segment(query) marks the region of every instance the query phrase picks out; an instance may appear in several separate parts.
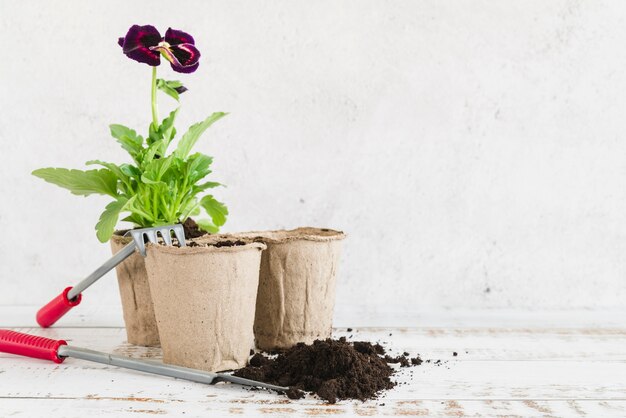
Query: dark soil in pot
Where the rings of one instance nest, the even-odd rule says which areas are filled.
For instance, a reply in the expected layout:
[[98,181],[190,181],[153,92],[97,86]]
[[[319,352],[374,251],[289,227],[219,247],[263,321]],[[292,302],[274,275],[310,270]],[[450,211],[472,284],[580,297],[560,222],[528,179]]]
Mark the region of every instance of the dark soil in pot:
[[186,239],[192,239],[200,237],[208,234],[208,233],[200,229],[196,222],[191,218],[187,218],[183,224],[184,232]]

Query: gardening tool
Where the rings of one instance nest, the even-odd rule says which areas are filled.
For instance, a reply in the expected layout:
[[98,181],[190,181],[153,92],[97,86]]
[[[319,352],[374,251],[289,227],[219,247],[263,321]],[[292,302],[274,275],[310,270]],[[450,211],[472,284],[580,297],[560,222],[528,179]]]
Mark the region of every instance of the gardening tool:
[[150,243],[157,243],[157,232],[167,246],[172,246],[171,232],[173,232],[178,241],[180,247],[185,247],[185,239],[183,226],[181,224],[171,225],[131,230],[126,235],[130,234],[132,241],[124,247],[107,261],[74,287],[66,287],[63,292],[52,300],[38,311],[36,317],[38,323],[41,327],[46,328],[52,325],[72,308],[80,304],[82,297],[82,292],[94,283],[112,269],[134,253],[136,248],[144,258],[146,254],[145,242],[146,238]]
[[139,360],[67,345],[66,341],[53,339],[21,333],[14,331],[0,329],[0,352],[8,353],[47,360],[62,364],[66,357],[70,357],[154,374],[183,379],[206,384],[212,384],[222,381],[243,385],[260,387],[282,392],[286,392],[288,388],[265,383],[226,374],[206,372],[194,369],[163,364],[155,361]]

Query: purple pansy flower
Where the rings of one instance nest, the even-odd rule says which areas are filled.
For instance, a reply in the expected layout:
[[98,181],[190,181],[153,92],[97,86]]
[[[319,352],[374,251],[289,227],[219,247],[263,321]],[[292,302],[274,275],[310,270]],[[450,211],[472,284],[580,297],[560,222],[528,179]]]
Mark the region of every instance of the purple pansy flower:
[[163,55],[170,63],[174,71],[181,73],[192,73],[198,68],[199,64],[200,52],[195,46],[195,42],[192,36],[184,32],[170,28],[166,32],[165,37],[162,37],[156,28],[150,25],[141,26],[137,25],[133,25],[124,38],[119,38],[118,43],[123,49],[123,53],[133,60],[153,66],[160,66],[160,56]]

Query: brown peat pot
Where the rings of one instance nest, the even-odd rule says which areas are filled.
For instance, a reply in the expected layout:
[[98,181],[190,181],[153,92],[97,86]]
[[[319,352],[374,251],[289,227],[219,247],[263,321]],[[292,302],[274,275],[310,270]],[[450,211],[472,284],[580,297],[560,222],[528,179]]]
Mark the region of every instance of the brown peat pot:
[[[116,266],[116,272],[122,304],[123,314],[126,327],[127,339],[130,344],[146,346],[159,346],[159,337],[147,275],[144,259],[136,250],[131,256]],[[114,254],[121,250],[125,245],[131,242],[131,238],[122,236],[116,232],[110,240],[111,249]]]
[[266,248],[265,244],[253,242],[234,244],[215,235],[181,248],[149,244],[147,248],[146,266],[163,355],[163,361],[167,363],[210,371],[220,371],[240,368],[246,365],[250,350],[254,344],[253,326],[262,250]]
[[292,230],[266,231],[234,234],[243,238],[265,243],[268,248],[262,253],[261,267],[254,326],[255,343],[258,348],[264,350],[285,349],[293,346],[299,342],[310,344],[313,340],[331,338],[332,322],[335,300],[336,277],[341,253],[342,241],[346,236],[343,232],[334,230],[308,227],[303,227]]

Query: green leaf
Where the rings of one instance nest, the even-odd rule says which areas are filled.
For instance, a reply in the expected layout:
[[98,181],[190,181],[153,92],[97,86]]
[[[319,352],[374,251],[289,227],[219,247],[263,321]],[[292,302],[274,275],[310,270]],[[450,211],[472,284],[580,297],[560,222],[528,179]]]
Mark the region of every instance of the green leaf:
[[210,220],[206,219],[199,219],[201,220],[196,220],[197,225],[203,230],[210,233],[215,233],[219,232],[219,227],[215,226]]
[[100,165],[108,169],[114,173],[119,179],[125,179],[127,176],[121,169],[120,167],[113,163],[110,163],[99,160],[91,160],[84,163],[87,165]]
[[154,160],[149,164],[146,167],[141,177],[142,182],[149,184],[157,184],[162,182],[162,178],[165,174],[171,165],[175,158],[173,155],[167,157]]
[[134,194],[128,201],[126,205],[126,210],[130,212],[133,219],[136,219],[138,225],[144,227],[153,226],[155,223],[158,217],[153,216],[150,212],[146,207],[146,202],[142,202],[140,198],[139,199],[140,194]]
[[105,242],[110,239],[115,229],[120,213],[124,208],[128,200],[126,197],[121,197],[106,206],[105,210],[101,215],[95,228],[97,237],[100,242]]
[[178,80],[166,80],[166,83],[171,87],[176,89],[182,87],[184,87],[182,83]]
[[141,173],[138,168],[132,165],[124,163],[120,165],[120,170],[127,176],[131,178],[139,179],[141,177]]
[[214,188],[222,186],[226,187],[222,184],[217,182],[207,182],[199,185],[195,185],[191,188],[193,189],[193,193],[196,194],[210,188]]
[[149,135],[146,139],[146,141],[149,146],[153,144],[155,142],[160,140],[161,138],[160,134],[158,131],[159,126],[155,126],[155,124],[154,123],[150,123],[149,128]]
[[176,130],[174,124],[177,114],[180,108],[176,108],[174,111],[170,112],[169,116],[164,119],[163,120],[159,128],[159,132],[160,132],[165,143],[164,149],[162,150],[161,155],[165,154],[167,147],[175,135]]
[[141,227],[145,226],[145,220],[138,214],[134,213],[122,219],[122,221],[129,222]]
[[203,121],[192,125],[189,129],[183,136],[180,141],[175,152],[179,158],[185,159],[199,138],[212,124],[226,115],[228,113],[220,112],[215,112]]
[[172,80],[170,81],[162,79],[157,79],[157,88],[161,90],[179,102],[179,92],[175,89],[183,86],[181,82],[176,80]]
[[73,194],[87,196],[93,194],[102,194],[117,197],[117,177],[110,169],[103,169],[83,171],[79,170],[59,168],[42,168],[32,172],[32,174],[48,182],[70,190]]
[[214,225],[218,227],[222,226],[226,222],[226,218],[228,214],[228,210],[226,206],[222,203],[218,201],[211,195],[207,195],[201,199],[200,204],[209,215],[212,219]]
[[143,138],[139,135],[133,130],[129,128],[122,125],[116,124],[111,124],[110,129],[111,135],[116,139],[129,154],[134,157],[138,155],[142,151],[143,147]]
[[161,124],[155,127],[154,123],[151,123],[149,127],[149,135],[147,139],[148,149],[144,154],[149,160],[156,156],[160,157],[165,155],[167,148],[175,136],[176,134],[176,128],[173,126],[177,115],[180,108],[176,108],[167,117],[162,120]]
[[154,142],[145,150],[145,151],[144,155],[142,159],[142,164],[144,167],[148,165],[153,160],[155,156],[159,151],[162,147],[164,143],[163,140],[158,140]]
[[163,183],[159,180],[157,180],[152,177],[146,173],[143,173],[141,177],[141,181],[146,184],[158,184]]
[[211,172],[209,168],[212,163],[213,159],[212,157],[199,153],[195,153],[187,158],[187,172],[186,174],[189,179],[189,182],[193,184],[203,178]]

